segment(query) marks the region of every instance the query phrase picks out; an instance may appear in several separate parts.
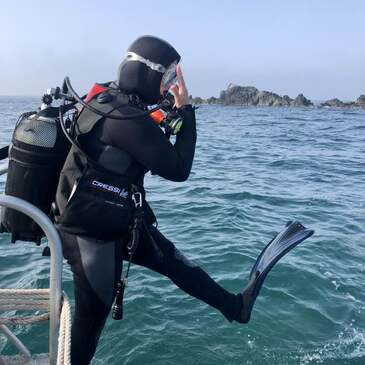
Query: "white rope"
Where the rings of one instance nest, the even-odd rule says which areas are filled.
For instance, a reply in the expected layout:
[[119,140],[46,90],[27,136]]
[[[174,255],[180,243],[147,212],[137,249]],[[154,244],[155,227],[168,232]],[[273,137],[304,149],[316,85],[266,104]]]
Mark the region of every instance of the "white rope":
[[63,302],[61,314],[60,319],[60,325],[58,346],[58,350],[57,365],[71,365],[71,308],[69,300],[66,294],[63,292]]
[[16,317],[12,317],[0,318],[0,324],[7,325],[27,325],[43,321],[48,321],[50,317],[49,318],[49,313],[44,313],[46,314],[32,316]]
[[33,296],[43,296],[48,298],[49,296],[50,290],[48,289],[0,289],[0,296],[1,298],[9,296],[28,296],[26,295]]
[[0,289],[0,311],[27,310],[49,310],[49,289]]
[[[0,289],[0,311],[35,310],[49,310],[49,289]],[[60,316],[60,325],[58,343],[58,348],[57,365],[71,365],[71,308],[69,300],[66,294],[63,292],[63,303]],[[43,314],[31,316],[0,317],[0,326],[11,325],[26,325],[41,321],[49,320],[49,312]],[[17,345],[18,351],[20,348]]]
[[10,301],[5,305],[1,303],[0,304],[0,311],[4,311],[23,310],[27,311],[38,310],[48,310],[49,308],[49,303],[45,302],[33,301],[28,303],[20,301],[14,300],[15,301]]

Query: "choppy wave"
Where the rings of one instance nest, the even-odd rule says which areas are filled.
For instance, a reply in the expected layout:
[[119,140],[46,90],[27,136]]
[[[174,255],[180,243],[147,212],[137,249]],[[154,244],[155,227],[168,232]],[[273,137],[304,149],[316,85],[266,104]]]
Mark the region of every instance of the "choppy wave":
[[[133,267],[125,303],[125,319],[121,322],[108,320],[94,364],[253,364],[257,365],[288,364],[365,364],[365,260],[365,171],[364,166],[365,110],[346,111],[326,109],[254,108],[203,106],[197,112],[199,134],[195,161],[190,179],[183,183],[168,182],[156,176],[147,176],[146,185],[151,203],[158,217],[161,230],[191,259],[199,264],[228,290],[237,291],[241,289],[256,257],[270,237],[290,219],[297,219],[316,230],[316,234],[279,263],[270,274],[262,291],[249,325],[230,324],[217,312],[180,291],[168,280],[143,268]],[[0,247],[1,287],[47,286],[48,261],[37,247],[19,243],[11,246],[3,236]],[[37,107],[37,99],[0,97],[0,147],[8,143],[12,128],[19,113]],[[47,341],[45,326],[16,330],[20,337],[36,351],[45,352]],[[66,267],[64,277],[65,289],[72,297],[72,275]],[[0,352],[11,353],[13,349],[0,337]],[[4,180],[0,179],[0,190],[4,190]]]

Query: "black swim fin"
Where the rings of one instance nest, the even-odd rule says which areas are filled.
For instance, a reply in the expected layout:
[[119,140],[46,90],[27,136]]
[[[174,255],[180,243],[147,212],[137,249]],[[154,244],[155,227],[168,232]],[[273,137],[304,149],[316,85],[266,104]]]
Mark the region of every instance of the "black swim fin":
[[255,263],[251,271],[249,281],[241,294],[242,296],[242,308],[239,317],[237,321],[241,323],[247,323],[250,319],[252,309],[264,281],[267,275],[272,268],[284,255],[301,242],[313,235],[314,231],[306,228],[300,222],[288,222],[285,228],[273,238],[260,254]]

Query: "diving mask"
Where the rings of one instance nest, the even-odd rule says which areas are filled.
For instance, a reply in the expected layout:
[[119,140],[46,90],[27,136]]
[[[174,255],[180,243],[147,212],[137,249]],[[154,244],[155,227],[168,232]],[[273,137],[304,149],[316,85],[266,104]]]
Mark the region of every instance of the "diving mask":
[[167,91],[176,83],[177,83],[177,72],[176,70],[178,62],[176,61],[175,61],[167,68],[161,80],[160,90],[162,94]]

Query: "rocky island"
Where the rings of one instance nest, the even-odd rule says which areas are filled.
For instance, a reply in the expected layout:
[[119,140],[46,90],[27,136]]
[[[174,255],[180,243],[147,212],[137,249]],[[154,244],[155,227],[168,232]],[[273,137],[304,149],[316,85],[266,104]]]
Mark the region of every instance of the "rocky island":
[[[199,97],[194,97],[190,96],[190,99],[193,104],[216,104],[225,105],[250,106],[299,107],[305,107],[314,106],[313,102],[300,93],[296,98],[292,99],[287,95],[281,96],[275,93],[268,91],[261,91],[252,86],[241,86],[233,84],[229,84],[226,90],[221,91],[219,97],[211,97],[207,99],[203,99]],[[338,99],[331,99],[318,105],[321,107],[365,107],[365,95],[361,95],[355,102],[344,102]]]
[[313,106],[313,103],[302,94],[299,94],[294,100],[287,95],[281,96],[275,93],[267,91],[261,91],[252,86],[240,86],[230,83],[226,90],[221,91],[219,98],[212,97],[205,100],[199,97],[191,98],[192,103],[197,104],[215,104],[230,105],[253,106]]
[[328,100],[325,102],[320,104],[321,107],[360,107],[365,108],[365,95],[360,95],[360,96],[356,101],[348,102],[344,102],[336,98]]

